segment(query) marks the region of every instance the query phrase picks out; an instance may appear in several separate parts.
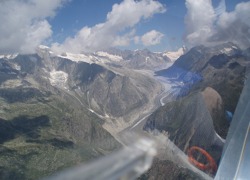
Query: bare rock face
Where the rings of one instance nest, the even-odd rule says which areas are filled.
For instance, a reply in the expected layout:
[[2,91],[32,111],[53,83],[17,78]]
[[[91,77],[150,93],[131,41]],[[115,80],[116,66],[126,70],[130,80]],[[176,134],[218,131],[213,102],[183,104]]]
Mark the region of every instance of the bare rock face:
[[171,61],[168,57],[161,53],[156,53],[152,52],[147,49],[133,51],[127,50],[123,51],[116,49],[111,49],[107,51],[112,54],[121,56],[124,59],[119,64],[126,67],[134,69],[146,69],[153,70],[162,69],[167,67],[167,63],[171,62]]
[[210,87],[207,87],[202,93],[205,103],[211,116],[212,117],[215,130],[218,134],[224,138],[226,137],[227,130],[229,127],[229,123],[226,119],[225,114],[225,110],[223,102],[221,97],[217,91]]
[[225,106],[225,109],[229,111],[234,112],[239,98],[242,90],[243,88],[246,69],[247,64],[246,57],[241,55],[229,56],[223,55],[219,55],[212,58],[211,58],[201,72],[202,78],[203,76],[203,81],[199,82],[194,88],[200,88],[202,89],[207,87],[208,86],[212,87],[214,89],[220,94]]

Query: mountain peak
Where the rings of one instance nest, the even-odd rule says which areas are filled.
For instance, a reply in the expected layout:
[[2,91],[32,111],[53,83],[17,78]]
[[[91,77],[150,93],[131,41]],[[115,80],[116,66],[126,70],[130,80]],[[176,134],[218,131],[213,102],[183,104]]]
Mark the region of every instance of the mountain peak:
[[176,51],[168,51],[164,53],[163,52],[163,56],[167,56],[171,61],[175,61],[176,60],[186,52],[186,48],[184,46],[180,48]]

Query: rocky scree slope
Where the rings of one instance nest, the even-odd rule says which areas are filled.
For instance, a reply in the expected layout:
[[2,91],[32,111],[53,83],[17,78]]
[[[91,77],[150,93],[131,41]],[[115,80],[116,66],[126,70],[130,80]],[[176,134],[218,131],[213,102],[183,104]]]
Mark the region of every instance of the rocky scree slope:
[[[122,146],[102,127],[105,122],[96,115],[88,110],[75,96],[73,93],[67,93],[69,90],[69,85],[67,85],[65,80],[66,74],[60,71],[57,78],[49,76],[54,65],[56,63],[52,61],[46,64],[42,58],[36,55],[20,55],[11,60],[0,59],[0,70],[1,74],[0,91],[0,129],[1,127],[0,136],[0,173],[1,179],[37,179],[48,175],[62,169],[73,166],[110,152]],[[67,61],[62,63],[70,63]]]
[[[40,56],[45,60],[47,68],[47,76],[53,76],[53,72],[61,72],[66,73],[67,78],[64,84],[64,89],[66,88],[68,93],[74,94],[75,97],[90,110],[94,112],[106,120],[106,126],[112,125],[121,130],[128,126],[140,116],[140,112],[143,112],[152,106],[155,97],[161,90],[161,84],[154,80],[154,79],[140,73],[124,67],[110,67],[109,65],[101,63],[88,63],[80,61],[76,63],[66,58],[54,57],[47,51],[43,51]],[[108,127],[112,132],[112,127]]]

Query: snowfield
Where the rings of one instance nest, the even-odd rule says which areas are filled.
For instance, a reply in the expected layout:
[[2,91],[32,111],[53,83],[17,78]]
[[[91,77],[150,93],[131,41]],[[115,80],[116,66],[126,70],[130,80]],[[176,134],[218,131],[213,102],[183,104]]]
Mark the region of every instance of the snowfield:
[[172,62],[176,60],[182,55],[184,54],[184,48],[181,48],[176,51],[170,52],[168,52],[164,53],[163,56],[167,56]]
[[68,53],[69,52],[65,53],[62,55],[58,55],[58,57],[62,58],[69,59],[75,62],[85,62],[90,64],[94,63],[94,59],[95,60],[92,56],[88,56],[84,54],[78,54]]
[[101,51],[100,51],[95,54],[101,57],[104,57],[110,60],[119,62],[120,61],[124,59],[121,57],[121,56],[109,54],[109,53]]
[[67,89],[67,86],[68,74],[62,71],[56,71],[54,70],[50,72],[50,77],[49,79],[52,86],[54,86],[62,88]]

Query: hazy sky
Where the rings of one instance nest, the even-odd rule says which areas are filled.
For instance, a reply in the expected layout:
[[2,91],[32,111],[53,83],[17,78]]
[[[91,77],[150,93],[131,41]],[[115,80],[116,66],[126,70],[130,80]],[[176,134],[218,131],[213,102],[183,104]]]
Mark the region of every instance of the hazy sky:
[[39,44],[44,44],[50,46],[56,51],[62,52],[63,51],[79,52],[86,51],[95,51],[111,47],[117,47],[125,49],[136,49],[147,48],[153,51],[175,50],[185,44],[190,47],[201,44],[210,45],[231,41],[236,43],[244,48],[250,46],[250,1],[236,0],[132,0],[31,0],[0,0],[0,21],[2,25],[0,27],[0,53],[11,53],[15,52],[28,53],[32,53]]

